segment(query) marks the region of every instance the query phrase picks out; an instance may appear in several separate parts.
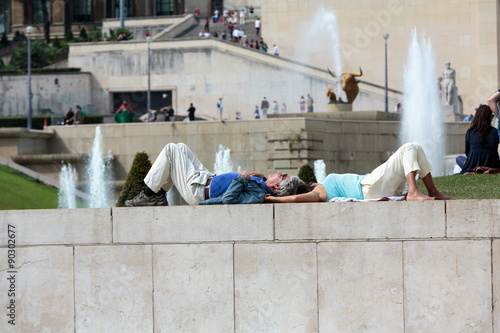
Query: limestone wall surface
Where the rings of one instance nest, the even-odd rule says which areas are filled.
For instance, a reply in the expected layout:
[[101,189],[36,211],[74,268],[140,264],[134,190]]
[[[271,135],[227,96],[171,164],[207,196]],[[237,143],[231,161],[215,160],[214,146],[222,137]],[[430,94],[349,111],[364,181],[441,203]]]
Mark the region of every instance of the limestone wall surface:
[[[69,107],[75,108],[76,104],[83,106],[91,103],[91,73],[68,73],[40,74],[32,73],[32,107],[34,116],[41,115],[40,109],[51,109],[55,114],[62,115],[66,112]],[[22,116],[26,117],[28,108],[27,89],[27,75],[0,75],[0,116],[5,117]],[[100,109],[96,113],[101,113]]]
[[0,307],[3,311],[0,327],[1,332],[57,331],[62,332],[377,332],[491,332],[499,330],[500,314],[497,306],[500,284],[500,250],[499,237],[500,205],[497,199],[441,202],[375,202],[201,206],[11,211],[0,211]]

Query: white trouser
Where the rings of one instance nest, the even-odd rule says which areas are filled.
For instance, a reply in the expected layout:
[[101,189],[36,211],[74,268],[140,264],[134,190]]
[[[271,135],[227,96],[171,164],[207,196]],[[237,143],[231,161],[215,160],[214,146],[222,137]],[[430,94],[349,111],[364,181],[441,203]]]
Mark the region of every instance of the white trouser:
[[157,192],[162,188],[167,192],[173,184],[187,203],[191,205],[195,205],[199,202],[205,200],[205,194],[204,189],[209,177],[214,175],[206,169],[185,143],[174,144],[169,142],[162,150],[149,171],[144,180],[145,183],[152,191]]
[[386,162],[375,169],[369,174],[364,177],[361,182],[363,195],[364,199],[375,199],[390,196],[401,195],[405,189],[406,177],[410,172],[417,171],[421,179],[432,171],[432,167],[428,161],[421,146],[416,143],[406,143],[399,148]]

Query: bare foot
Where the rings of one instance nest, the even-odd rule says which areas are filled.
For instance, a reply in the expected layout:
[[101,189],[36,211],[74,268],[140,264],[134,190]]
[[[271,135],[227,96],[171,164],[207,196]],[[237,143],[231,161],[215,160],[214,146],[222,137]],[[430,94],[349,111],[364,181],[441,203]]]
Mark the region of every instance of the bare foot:
[[409,201],[421,201],[432,200],[436,200],[434,199],[436,198],[425,195],[422,193],[418,191],[413,191],[415,192],[408,192],[406,196],[406,200]]
[[431,193],[429,194],[437,200],[457,200],[453,198],[445,195],[439,192],[434,192],[436,193]]

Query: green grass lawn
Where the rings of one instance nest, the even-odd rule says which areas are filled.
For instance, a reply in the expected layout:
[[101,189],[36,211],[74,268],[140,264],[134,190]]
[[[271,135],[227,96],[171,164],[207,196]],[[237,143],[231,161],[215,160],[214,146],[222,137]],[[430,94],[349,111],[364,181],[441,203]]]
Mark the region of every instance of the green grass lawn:
[[[500,175],[480,174],[482,175],[454,175],[434,178],[434,183],[439,191],[447,195],[457,199],[500,199]],[[422,180],[417,180],[417,186],[421,192],[427,194]]]
[[0,210],[34,209],[58,208],[58,190],[48,186],[38,183],[32,178],[26,176],[21,173],[5,166],[0,166]]

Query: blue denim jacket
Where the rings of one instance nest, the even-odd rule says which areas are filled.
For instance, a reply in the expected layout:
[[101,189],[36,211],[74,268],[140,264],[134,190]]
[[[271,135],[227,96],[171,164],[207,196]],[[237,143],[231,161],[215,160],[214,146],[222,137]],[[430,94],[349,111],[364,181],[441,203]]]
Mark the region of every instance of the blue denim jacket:
[[245,204],[262,203],[266,194],[270,193],[264,185],[254,180],[247,181],[244,175],[240,175],[233,180],[228,188],[223,195],[205,200],[206,201],[199,202],[199,205],[220,204]]

